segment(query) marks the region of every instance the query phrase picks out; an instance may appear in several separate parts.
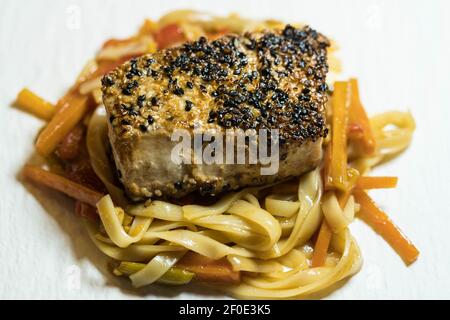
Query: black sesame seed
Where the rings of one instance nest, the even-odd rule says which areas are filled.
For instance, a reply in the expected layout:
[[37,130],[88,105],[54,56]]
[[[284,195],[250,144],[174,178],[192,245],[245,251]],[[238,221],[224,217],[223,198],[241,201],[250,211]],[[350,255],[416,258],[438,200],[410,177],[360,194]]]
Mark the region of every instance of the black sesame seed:
[[136,116],[140,114],[135,110],[132,108],[131,108],[127,110],[128,115],[132,116]]
[[199,191],[201,195],[210,195],[214,190],[214,185],[211,183],[207,183],[200,186]]
[[178,181],[174,183],[174,187],[178,190],[181,190],[183,187],[183,183],[180,181]]
[[[156,65],[156,59],[140,58],[131,60],[124,71],[125,83],[119,89],[127,95],[134,95],[132,102],[125,96],[127,107],[118,110],[117,114],[131,122],[135,121],[131,116],[141,113],[138,108],[149,105],[154,110],[160,101],[155,97],[146,99],[138,95],[136,88],[140,85],[135,80],[142,81],[138,76],[144,73],[153,77],[165,76],[169,83],[168,87],[163,87],[160,99],[167,99],[173,94],[182,96],[196,85],[203,94],[209,94],[218,108],[209,114],[208,123],[216,122],[223,127],[238,127],[244,129],[273,128],[277,127],[287,142],[291,139],[315,139],[326,134],[326,130],[322,107],[326,97],[321,93],[329,90],[325,83],[325,76],[328,71],[326,56],[327,40],[309,27],[301,28],[286,26],[281,32],[269,31],[265,32],[257,39],[253,39],[251,34],[246,34],[242,37],[236,36],[229,36],[210,42],[204,38],[183,45],[179,48],[167,51],[162,61]],[[298,81],[298,85],[286,88],[283,78],[290,77]],[[182,107],[188,112],[196,105],[185,98]],[[108,83],[113,84],[115,79],[111,75],[111,79],[101,79],[104,90]],[[150,116],[145,124],[146,128],[155,121]],[[191,80],[177,82],[178,77]],[[171,117],[172,121],[176,121],[176,117]]]
[[149,125],[150,123],[150,125],[154,123],[154,118],[150,115],[147,117],[147,121]]
[[102,81],[102,85],[106,86],[110,86],[114,85],[115,82],[114,81],[111,77],[112,76],[107,75],[103,77],[101,83]]
[[246,44],[247,45],[245,45],[248,50],[254,50],[256,47],[256,41],[254,39],[250,39]]
[[311,97],[310,95],[306,94],[302,94],[299,96],[299,100],[305,102],[306,102],[310,101]]
[[272,115],[273,116],[269,116],[268,121],[269,124],[275,124],[276,120],[276,118]]
[[156,70],[150,69],[148,69],[147,72],[147,76],[152,76],[150,77],[156,78],[159,74]]
[[133,89],[139,86],[138,82],[135,80],[132,81],[126,84],[126,86],[122,89],[122,93],[126,95],[131,95]]
[[142,132],[146,132],[148,128],[147,127],[146,125],[142,124],[140,124],[139,127]]
[[145,102],[146,96],[144,95],[139,95],[137,99],[137,102],[136,102],[138,106],[142,107],[144,100]]
[[180,96],[184,95],[184,90],[180,87],[177,86],[173,91],[174,94],[178,96]]
[[326,83],[322,83],[320,86],[319,84],[318,91],[322,92],[326,92],[328,88],[328,87]]
[[190,111],[192,109],[193,105],[193,103],[191,101],[187,100],[185,102],[185,109],[186,111]]
[[131,95],[132,94],[131,90],[127,88],[123,88],[122,91],[123,94],[126,95]]

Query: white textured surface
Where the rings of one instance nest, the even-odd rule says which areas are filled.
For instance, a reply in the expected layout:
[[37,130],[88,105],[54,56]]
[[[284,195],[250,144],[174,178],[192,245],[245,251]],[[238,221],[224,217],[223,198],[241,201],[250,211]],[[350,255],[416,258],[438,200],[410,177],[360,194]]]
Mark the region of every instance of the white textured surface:
[[[450,219],[448,205],[450,174],[449,166],[450,154],[449,132],[450,108],[449,90],[450,52],[450,7],[448,1],[185,1],[0,1],[0,127],[4,133],[0,137],[0,195],[0,298],[167,298],[215,298],[217,294],[202,295],[199,289],[192,288],[187,291],[154,287],[144,292],[134,293],[123,283],[118,284],[105,270],[107,261],[93,247],[64,197],[56,193],[44,192],[58,201],[61,205],[41,205],[16,178],[17,171],[33,152],[33,139],[43,123],[12,108],[10,104],[21,87],[27,86],[54,102],[69,86],[84,63],[105,39],[112,37],[125,37],[136,30],[145,17],[155,18],[174,8],[195,8],[222,14],[235,11],[247,16],[263,18],[273,17],[289,21],[304,21],[336,40],[341,46],[340,54],[346,74],[359,77],[363,102],[371,113],[396,108],[411,110],[417,120],[417,130],[411,148],[395,161],[378,169],[379,174],[400,176],[398,189],[372,193],[376,200],[416,244],[421,251],[420,259],[408,269],[390,248],[366,226],[358,222],[352,225],[352,230],[361,247],[365,260],[362,271],[329,298],[340,299],[381,299],[450,298],[450,251],[448,246]],[[72,18],[78,14],[80,18],[79,29]]]

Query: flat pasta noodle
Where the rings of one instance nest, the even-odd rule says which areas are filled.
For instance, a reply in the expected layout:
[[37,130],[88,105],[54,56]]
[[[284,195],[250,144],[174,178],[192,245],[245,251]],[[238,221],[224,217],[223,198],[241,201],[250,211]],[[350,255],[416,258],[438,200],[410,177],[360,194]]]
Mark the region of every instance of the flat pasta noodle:
[[220,200],[218,202],[211,206],[191,205],[187,205],[183,206],[183,214],[186,219],[191,220],[202,217],[212,215],[216,215],[224,213],[232,204],[235,201],[239,199],[248,193],[248,189],[245,189],[239,192],[233,192],[226,195]]
[[129,276],[134,287],[142,287],[151,284],[155,282],[159,279],[172,267],[182,258],[186,251],[181,251],[177,252],[163,253],[157,255],[150,260],[144,268],[135,273]]
[[101,221],[108,235],[114,244],[121,248],[125,248],[131,244],[139,241],[143,236],[152,222],[152,218],[147,218],[139,217],[134,220],[132,228],[135,234],[133,235],[128,234],[124,229],[116,213],[114,205],[110,196],[106,195],[97,203],[97,207]]
[[242,298],[275,299],[292,298],[306,298],[310,295],[325,289],[329,286],[358,271],[361,266],[361,260],[359,248],[347,229],[344,234],[345,240],[345,246],[340,261],[334,268],[322,269],[311,268],[305,273],[303,270],[298,272],[295,277],[296,287],[292,287],[292,282],[282,279],[272,285],[272,281],[256,280],[244,277],[242,285],[224,287],[223,290],[230,292],[235,296]]
[[91,164],[96,174],[104,184],[115,203],[121,206],[125,206],[127,202],[122,189],[115,184],[114,179],[113,171],[111,168],[107,152],[107,130],[108,130],[106,116],[96,112],[91,116],[86,137],[86,143]]
[[89,235],[89,236],[98,249],[106,255],[116,260],[123,261],[145,262],[148,261],[156,255],[162,252],[179,251],[185,250],[183,247],[170,245],[139,245],[133,244],[125,248],[121,248],[113,245],[109,245],[97,239],[97,231],[98,227],[91,221],[87,219],[84,219],[84,223]]
[[322,205],[322,210],[324,214],[326,220],[329,226],[335,233],[340,231],[344,229],[348,226],[351,221],[344,213],[339,204],[338,200],[333,192],[328,192],[323,196]]
[[278,195],[270,195],[265,198],[265,204],[266,210],[275,216],[290,218],[295,215],[298,211],[300,207],[300,203],[297,201],[291,201],[283,199],[287,197],[281,197]]
[[159,238],[184,247],[190,250],[198,253],[212,259],[216,260],[231,254],[234,254],[246,256],[254,256],[251,252],[237,248],[231,247],[226,245],[203,234],[186,230],[174,230],[170,231],[153,233],[152,235]]
[[129,206],[128,213],[134,216],[136,216],[160,219],[166,221],[184,221],[183,211],[181,206],[162,201],[152,201],[148,206],[144,204]]

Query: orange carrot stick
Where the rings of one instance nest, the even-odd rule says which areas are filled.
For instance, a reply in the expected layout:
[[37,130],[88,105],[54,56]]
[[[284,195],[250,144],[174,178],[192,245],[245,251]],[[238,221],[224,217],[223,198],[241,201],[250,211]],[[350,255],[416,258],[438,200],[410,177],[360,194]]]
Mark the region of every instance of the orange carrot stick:
[[347,175],[347,133],[348,111],[349,101],[348,97],[349,93],[349,82],[335,82],[332,103],[333,110],[332,115],[332,134],[331,141],[328,147],[330,152],[329,157],[329,163],[325,162],[325,166],[329,166],[323,171],[328,175],[324,177],[326,189],[338,189],[344,191],[348,190]]
[[324,265],[326,259],[331,238],[332,234],[332,231],[328,225],[325,219],[323,219],[319,234],[315,244],[312,259],[312,267],[319,267]]
[[72,181],[64,177],[42,169],[36,166],[26,165],[23,170],[24,177],[32,181],[43,185],[58,191],[62,192],[70,197],[95,207],[97,202],[103,197],[103,194],[86,187],[85,186]]
[[224,258],[218,260],[214,260],[193,252],[187,252],[180,261],[177,262],[176,266],[186,270],[195,274],[195,279],[199,281],[210,282],[233,283],[239,283],[241,279],[241,275],[239,271],[234,271],[230,263]]
[[396,177],[382,177],[364,176],[360,176],[356,184],[356,188],[366,190],[373,189],[377,189],[394,188],[397,186],[398,178]]
[[61,104],[56,113],[46,127],[40,133],[36,142],[36,148],[39,154],[43,156],[48,156],[54,151],[57,146],[82,118],[87,110],[88,104],[88,99],[86,96],[82,96],[76,93],[72,93],[59,101],[58,104]]
[[17,106],[23,110],[32,114],[42,119],[47,120],[51,119],[55,111],[55,106],[49,102],[46,101],[28,89],[24,87],[19,93],[17,97],[16,102]]
[[407,265],[411,264],[417,259],[419,252],[415,246],[412,243],[402,232],[389,218],[386,214],[377,207],[374,202],[365,191],[356,188],[353,193],[355,197],[356,202],[360,204],[361,208],[358,214],[360,218],[373,228],[374,230],[384,238],[399,255]]
[[346,204],[352,193],[352,189],[348,190],[350,191],[340,192],[339,192],[336,194],[339,205],[341,208],[342,209],[344,208]]
[[121,39],[117,39],[113,38],[108,40],[103,44],[102,48],[115,47],[115,46],[126,45],[136,41],[136,39],[135,37],[131,37],[129,38]]
[[[328,225],[325,219],[324,219],[321,226],[318,237],[315,244],[312,260],[312,267],[318,267],[323,265],[327,256],[329,246],[332,234],[332,230]],[[352,188],[348,189],[350,190],[344,191],[337,191],[337,197],[339,205],[343,210],[352,192]],[[355,179],[349,174],[351,180]]]
[[370,155],[374,153],[376,148],[376,144],[375,141],[368,117],[361,103],[359,95],[358,83],[356,79],[350,79],[351,95],[349,110],[348,131],[349,139],[355,143],[365,154]]

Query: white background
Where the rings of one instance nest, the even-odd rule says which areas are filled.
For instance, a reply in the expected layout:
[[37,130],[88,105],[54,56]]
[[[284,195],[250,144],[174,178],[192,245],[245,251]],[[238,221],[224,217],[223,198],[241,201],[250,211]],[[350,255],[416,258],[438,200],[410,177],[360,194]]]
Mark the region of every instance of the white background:
[[[370,113],[392,109],[411,110],[417,121],[417,130],[411,147],[396,160],[377,169],[376,173],[400,176],[398,189],[371,193],[376,200],[415,243],[421,251],[420,259],[408,269],[387,244],[365,225],[356,221],[351,228],[362,249],[365,261],[362,271],[329,297],[337,299],[379,299],[450,298],[450,249],[448,243],[450,231],[449,188],[450,80],[450,6],[448,1],[212,1],[10,1],[0,0],[0,127],[3,132],[0,137],[0,298],[148,298],[215,298],[219,294],[194,288],[184,290],[156,287],[135,293],[123,282],[119,282],[107,273],[107,260],[91,244],[66,198],[54,192],[34,190],[39,198],[53,200],[39,202],[16,178],[17,173],[33,152],[33,141],[43,122],[12,108],[11,104],[20,88],[27,86],[53,102],[70,86],[86,60],[92,57],[102,42],[111,37],[126,37],[135,32],[145,17],[157,18],[168,11],[177,8],[193,8],[223,14],[234,11],[246,16],[257,18],[276,18],[288,21],[306,22],[338,42],[345,75],[358,77],[363,101]],[[71,18],[79,13],[79,29]]]

